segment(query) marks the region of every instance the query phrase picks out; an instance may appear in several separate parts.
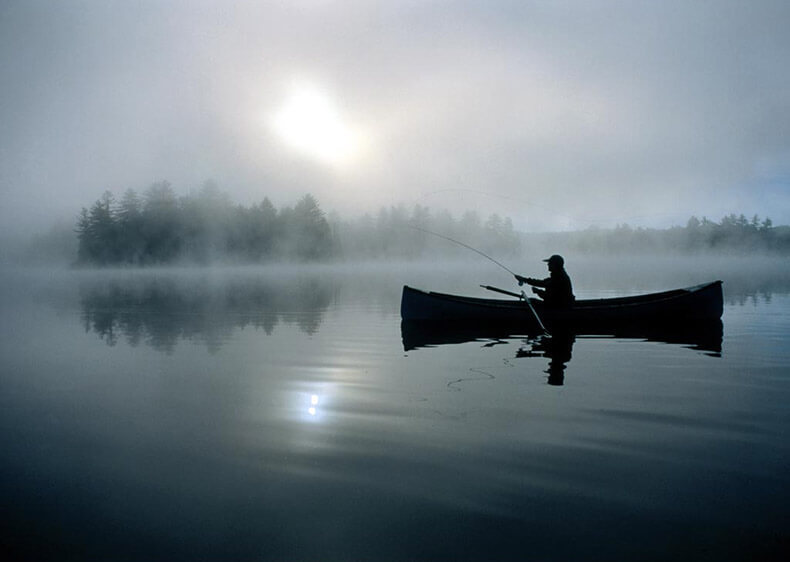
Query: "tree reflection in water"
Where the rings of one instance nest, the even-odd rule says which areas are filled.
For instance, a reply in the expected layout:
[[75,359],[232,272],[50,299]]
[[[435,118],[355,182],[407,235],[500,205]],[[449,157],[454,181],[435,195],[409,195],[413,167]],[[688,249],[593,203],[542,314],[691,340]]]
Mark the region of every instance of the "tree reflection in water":
[[331,301],[333,292],[330,286],[316,278],[283,280],[231,279],[215,282],[209,279],[186,279],[166,276],[93,281],[80,286],[81,319],[86,332],[94,332],[110,346],[115,346],[122,337],[133,347],[143,343],[161,352],[172,353],[180,339],[201,342],[213,353],[217,352],[236,330],[250,326],[271,335],[278,323],[293,325],[310,336],[318,331],[324,314]]

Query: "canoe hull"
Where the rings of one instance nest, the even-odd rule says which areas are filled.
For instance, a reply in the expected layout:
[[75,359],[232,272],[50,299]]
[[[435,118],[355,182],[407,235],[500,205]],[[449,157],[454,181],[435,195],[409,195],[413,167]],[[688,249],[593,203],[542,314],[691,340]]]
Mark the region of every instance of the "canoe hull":
[[[646,324],[675,324],[679,322],[719,320],[723,311],[722,281],[715,282],[688,288],[637,296],[607,299],[578,300],[571,308],[555,309],[546,307],[542,301],[530,299],[536,313],[549,329],[559,327],[571,329],[577,333],[599,327],[608,328]],[[537,329],[535,316],[527,303],[522,300],[487,299],[428,292],[404,286],[401,304],[401,316],[404,321],[424,321],[450,323],[465,321],[493,323],[505,323],[512,327],[519,326],[524,330]]]

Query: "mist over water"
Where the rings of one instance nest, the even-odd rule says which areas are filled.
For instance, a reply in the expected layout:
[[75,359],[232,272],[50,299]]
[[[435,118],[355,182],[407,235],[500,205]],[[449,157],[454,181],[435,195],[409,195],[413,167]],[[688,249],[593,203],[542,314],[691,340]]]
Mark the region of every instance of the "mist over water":
[[[782,560],[789,559],[790,389],[790,72],[790,4],[785,0],[693,2],[374,2],[180,0],[140,2],[2,0],[0,10],[0,551],[8,560]],[[400,321],[402,287],[492,298],[481,284],[519,292],[513,274],[544,279],[550,254],[562,254],[578,299],[633,295],[723,281],[723,320],[633,329],[532,333],[520,326],[454,325],[442,331]]]
[[[790,394],[790,290],[786,263],[773,260],[590,260],[566,256],[576,295],[587,297],[642,293],[723,278],[725,303],[722,332],[699,339],[579,336],[560,351],[556,340],[509,334],[408,347],[398,314],[402,284],[462,294],[485,295],[479,283],[514,288],[506,273],[479,260],[405,265],[307,266],[125,270],[3,270],[1,337],[2,506],[9,552],[28,558],[140,558],[379,559],[523,559],[525,540],[536,558],[617,559],[625,558],[780,559],[787,551],[787,469],[790,451],[784,438]],[[539,275],[545,264],[537,260],[512,264],[520,273]]]
[[142,189],[165,178],[186,191],[213,177],[243,206],[268,196],[279,206],[310,190],[329,209],[345,215],[375,211],[382,204],[420,204],[504,215],[519,209],[518,229],[559,230],[629,222],[653,227],[681,223],[691,214],[716,218],[731,212],[772,217],[779,225],[790,222],[788,191],[788,75],[787,5],[784,1],[632,4],[569,1],[558,4],[442,4],[383,1],[370,6],[363,2],[224,3],[216,1],[118,4],[92,1],[47,3],[5,0],[0,19],[0,120],[5,126],[0,138],[2,200],[0,234],[44,228],[57,219],[68,219],[107,189]]

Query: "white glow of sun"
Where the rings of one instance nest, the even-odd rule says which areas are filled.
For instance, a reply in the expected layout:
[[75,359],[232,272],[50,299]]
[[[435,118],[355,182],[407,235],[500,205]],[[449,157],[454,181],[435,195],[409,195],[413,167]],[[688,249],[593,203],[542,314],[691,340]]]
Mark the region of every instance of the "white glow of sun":
[[338,165],[347,163],[353,159],[359,148],[359,135],[345,122],[340,113],[329,97],[316,89],[303,87],[295,90],[280,109],[275,114],[271,122],[274,130],[289,147],[324,163]]

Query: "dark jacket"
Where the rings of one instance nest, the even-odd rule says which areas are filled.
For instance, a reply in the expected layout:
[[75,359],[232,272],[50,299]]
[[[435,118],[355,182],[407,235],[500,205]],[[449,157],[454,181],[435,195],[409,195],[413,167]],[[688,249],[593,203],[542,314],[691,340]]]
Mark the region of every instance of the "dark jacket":
[[533,291],[539,296],[549,305],[555,307],[561,307],[570,306],[575,302],[575,297],[573,294],[571,281],[568,275],[564,269],[560,269],[551,272],[550,277],[542,280],[532,278],[528,278],[526,282],[531,285],[544,288],[544,290],[539,290]]

